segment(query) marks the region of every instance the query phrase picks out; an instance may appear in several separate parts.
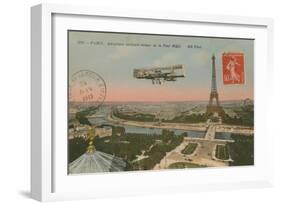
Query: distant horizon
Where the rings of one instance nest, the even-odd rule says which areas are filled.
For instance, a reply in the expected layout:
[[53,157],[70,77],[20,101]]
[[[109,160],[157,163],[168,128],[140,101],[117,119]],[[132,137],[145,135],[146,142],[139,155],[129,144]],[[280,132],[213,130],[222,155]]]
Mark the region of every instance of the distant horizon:
[[[128,101],[105,101],[102,103],[167,103],[165,102],[170,103],[174,103],[191,102],[209,102],[209,100],[205,99],[207,100],[183,100],[167,101],[134,101],[136,100]],[[250,101],[254,101],[254,99],[250,98],[246,98],[242,99],[234,99],[224,100],[220,100],[220,102],[224,102],[239,101],[243,101],[247,99],[252,100]],[[93,104],[96,102],[90,102],[74,101],[68,101],[71,103],[83,103],[87,104],[88,103],[93,103]]]

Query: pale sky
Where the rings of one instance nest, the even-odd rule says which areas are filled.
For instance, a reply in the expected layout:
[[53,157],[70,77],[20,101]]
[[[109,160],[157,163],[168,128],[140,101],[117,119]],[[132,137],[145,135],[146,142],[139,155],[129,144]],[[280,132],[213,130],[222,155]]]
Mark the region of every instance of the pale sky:
[[[253,62],[254,40],[211,38],[180,36],[149,35],[117,33],[85,32],[69,31],[69,76],[80,70],[90,70],[95,72],[101,76],[106,83],[107,93],[105,101],[185,101],[208,100],[211,87],[211,73],[212,65],[211,58],[213,53],[216,58],[216,63],[217,85],[220,100],[235,100],[249,98],[253,99]],[[151,80],[137,79],[133,78],[133,69],[138,68],[156,66],[174,65],[172,64],[183,64],[185,68],[186,77],[182,78],[178,78],[176,82],[166,82],[162,85],[153,85]],[[241,85],[224,85],[222,78],[222,52],[240,52],[244,53],[245,68],[245,84]],[[157,47],[131,46],[127,46],[124,44],[156,44]],[[169,45],[178,44],[181,48],[164,47],[163,44]],[[198,45],[202,48],[188,48],[188,45]],[[102,45],[93,44],[97,42],[103,42]],[[115,45],[110,45],[107,43],[115,43]],[[161,43],[162,47],[157,46]]]

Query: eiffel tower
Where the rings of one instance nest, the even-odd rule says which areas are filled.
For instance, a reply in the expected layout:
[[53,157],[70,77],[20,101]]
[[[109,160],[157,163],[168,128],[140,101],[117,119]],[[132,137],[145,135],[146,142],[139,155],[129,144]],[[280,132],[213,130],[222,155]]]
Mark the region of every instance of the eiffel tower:
[[225,114],[223,109],[220,105],[218,91],[217,93],[216,75],[215,61],[215,57],[213,54],[212,59],[212,75],[211,90],[210,94],[209,103],[207,106],[206,114],[204,114],[208,117],[213,114],[216,113],[218,113],[219,116],[223,117],[224,115]]

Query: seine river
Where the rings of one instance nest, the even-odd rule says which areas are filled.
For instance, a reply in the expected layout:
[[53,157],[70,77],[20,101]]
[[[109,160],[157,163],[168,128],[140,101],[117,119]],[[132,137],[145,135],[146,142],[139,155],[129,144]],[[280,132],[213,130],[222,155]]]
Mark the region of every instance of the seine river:
[[[162,129],[160,128],[152,128],[140,127],[129,125],[120,125],[125,128],[126,133],[130,133],[147,134],[162,134]],[[203,131],[182,130],[178,129],[172,129],[172,131],[174,131],[176,135],[180,135],[185,132],[189,133],[188,134],[188,136],[196,138],[202,138],[205,136],[205,132]],[[89,120],[92,124],[97,125],[106,124],[116,126],[121,126],[108,121],[107,120],[105,117],[96,117],[94,118],[89,118]],[[217,131],[216,135],[216,139],[231,139],[231,134],[229,133],[224,133],[220,132],[219,134]]]

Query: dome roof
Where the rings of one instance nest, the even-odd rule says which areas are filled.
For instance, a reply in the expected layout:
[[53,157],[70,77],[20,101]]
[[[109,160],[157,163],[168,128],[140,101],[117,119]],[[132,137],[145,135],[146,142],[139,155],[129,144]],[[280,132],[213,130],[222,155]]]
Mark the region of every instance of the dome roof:
[[93,151],[95,152],[87,152],[82,155],[78,158],[69,164],[69,173],[71,174],[88,173],[105,172],[122,171],[126,168],[126,163],[120,158],[103,152],[97,151]]

